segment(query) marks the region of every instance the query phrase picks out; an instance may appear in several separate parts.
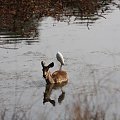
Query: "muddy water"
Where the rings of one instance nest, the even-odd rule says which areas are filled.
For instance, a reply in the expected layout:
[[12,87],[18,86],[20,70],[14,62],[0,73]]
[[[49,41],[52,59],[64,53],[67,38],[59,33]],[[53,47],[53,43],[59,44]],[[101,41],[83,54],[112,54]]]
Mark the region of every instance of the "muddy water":
[[[85,96],[89,96],[88,100],[90,104],[94,104],[98,109],[98,105],[104,112],[105,110],[106,119],[113,119],[113,114],[120,118],[119,110],[120,89],[120,40],[119,42],[120,34],[120,13],[119,9],[112,8],[115,9],[110,13],[105,15],[106,19],[102,17],[93,24],[90,24],[88,30],[87,24],[78,24],[72,16],[70,23],[54,21],[54,19],[50,17],[44,18],[39,23],[38,29],[38,33],[39,37],[33,40],[26,40],[18,37],[20,36],[1,35],[0,38],[1,45],[0,46],[0,107],[1,115],[5,116],[5,120],[19,118],[23,118],[37,120],[39,119],[42,120],[51,118],[51,120],[59,119],[63,120],[69,116],[69,112],[70,106],[79,99],[79,103],[82,107],[83,100]],[[51,69],[51,72],[59,68],[59,64],[55,56],[58,50],[63,54],[65,61],[65,65],[63,68],[68,72],[69,76],[69,80],[68,84],[64,86],[57,89],[53,89],[50,95],[51,100],[54,100],[54,105],[49,102],[43,104],[44,94],[46,87],[45,81],[42,76],[42,68],[40,62],[44,61],[48,64],[53,61],[55,63],[55,67]],[[7,40],[7,43],[3,43]]]

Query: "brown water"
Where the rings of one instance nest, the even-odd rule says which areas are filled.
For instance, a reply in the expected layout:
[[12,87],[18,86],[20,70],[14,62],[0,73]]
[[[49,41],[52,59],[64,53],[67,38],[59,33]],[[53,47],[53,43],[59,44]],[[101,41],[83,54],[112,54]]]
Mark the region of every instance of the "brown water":
[[[37,24],[38,37],[23,38],[18,35],[11,34],[1,33],[0,38],[0,114],[4,116],[5,120],[20,118],[36,120],[42,120],[46,119],[50,120],[54,120],[58,119],[63,120],[69,116],[68,112],[73,103],[74,102],[80,100],[80,105],[84,103],[83,100],[85,96],[88,96],[88,100],[91,105],[95,105],[96,110],[98,106],[107,113],[105,118],[108,120],[113,119],[115,115],[120,120],[119,108],[120,104],[120,63],[120,21],[120,12],[118,8],[112,6],[112,10],[105,14],[106,19],[101,17],[94,23],[89,24],[89,30],[87,25],[84,21],[78,20],[74,21],[74,17],[71,17],[69,24],[66,22],[55,21],[52,17],[43,17]],[[41,61],[45,61],[47,65],[48,64],[53,61],[55,63],[55,67],[50,70],[53,71],[59,68],[59,64],[56,58],[56,54],[58,50],[63,54],[65,61],[65,65],[63,68],[68,72],[69,76],[69,80],[68,84],[64,86],[57,89],[53,89],[50,98],[54,100],[55,106],[49,102],[43,104],[44,94],[46,87],[45,81],[42,76],[42,72]],[[47,90],[51,90],[53,86],[49,86]]]

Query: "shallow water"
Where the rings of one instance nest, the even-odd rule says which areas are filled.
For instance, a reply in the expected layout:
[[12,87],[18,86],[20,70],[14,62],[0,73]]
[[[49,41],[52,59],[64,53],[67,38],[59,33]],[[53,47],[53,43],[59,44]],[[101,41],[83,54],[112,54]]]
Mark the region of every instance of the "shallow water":
[[[93,103],[97,106],[101,106],[103,110],[105,110],[107,119],[113,119],[111,115],[116,114],[119,119],[120,117],[119,110],[120,86],[119,82],[120,76],[120,40],[119,42],[120,34],[120,21],[119,23],[120,15],[120,10],[113,7],[113,11],[110,13],[105,15],[106,19],[101,17],[93,24],[89,24],[89,30],[86,24],[77,24],[73,19],[74,17],[71,18],[70,24],[63,22],[54,21],[52,17],[43,18],[43,20],[39,22],[38,31],[38,38],[32,39],[20,38],[19,36],[15,37],[10,36],[5,34],[0,36],[0,101],[0,106],[1,116],[5,112],[5,120],[12,119],[18,116],[22,118],[24,112],[28,119],[39,120],[47,119],[51,118],[53,120],[60,119],[62,120],[67,118],[68,105],[70,107],[74,101],[76,101],[79,97],[84,99],[84,96],[90,96],[89,101],[91,101],[91,95]],[[62,103],[59,103],[58,99],[61,94],[61,88],[52,90],[51,99],[55,99],[55,108],[50,102],[43,104],[43,94],[45,91],[46,83],[42,76],[42,72],[41,61],[45,61],[47,65],[48,64],[53,61],[55,63],[55,67],[51,69],[51,72],[59,68],[59,64],[55,57],[58,50],[63,54],[65,61],[65,65],[63,68],[68,72],[69,76],[69,81],[67,85],[62,88],[65,93]]]

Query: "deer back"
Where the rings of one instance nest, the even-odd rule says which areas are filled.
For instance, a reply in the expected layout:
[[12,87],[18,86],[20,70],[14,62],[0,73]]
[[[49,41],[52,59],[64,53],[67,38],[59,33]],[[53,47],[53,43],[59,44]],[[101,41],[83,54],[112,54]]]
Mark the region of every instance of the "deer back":
[[55,83],[61,83],[69,81],[68,80],[67,72],[65,71],[59,70],[52,73],[52,79],[53,79]]

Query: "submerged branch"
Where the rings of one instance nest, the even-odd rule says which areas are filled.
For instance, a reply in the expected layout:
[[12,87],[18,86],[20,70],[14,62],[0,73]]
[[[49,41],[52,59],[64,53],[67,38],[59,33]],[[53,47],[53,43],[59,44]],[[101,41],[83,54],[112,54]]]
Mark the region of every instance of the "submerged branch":
[[0,47],[0,48],[7,49],[11,49],[15,50],[19,48],[14,48],[4,47]]

